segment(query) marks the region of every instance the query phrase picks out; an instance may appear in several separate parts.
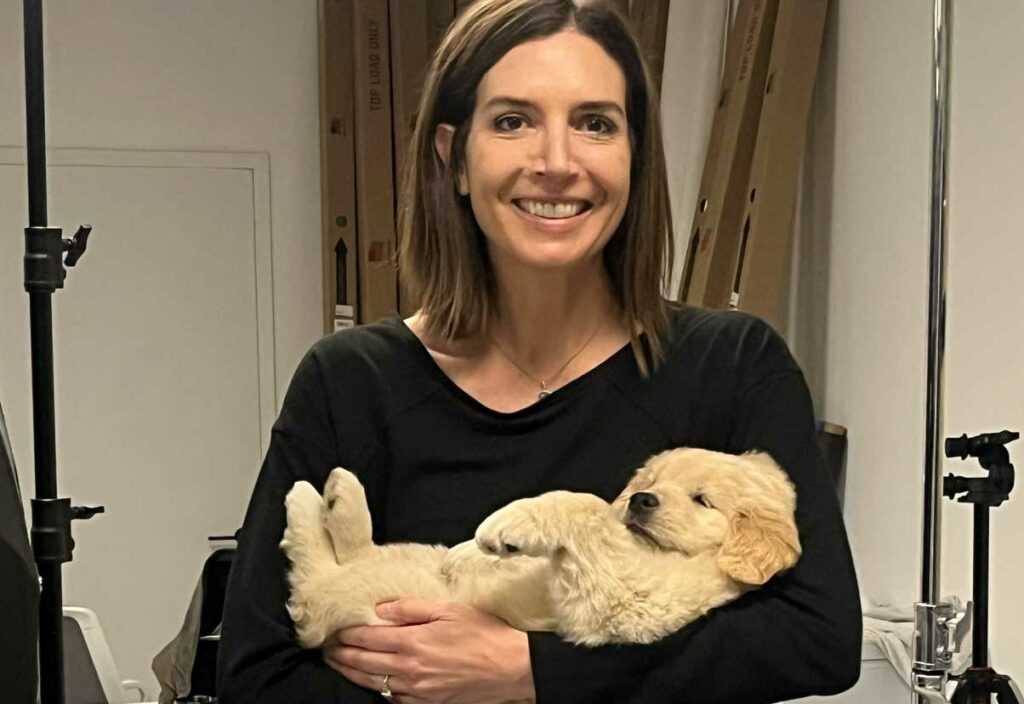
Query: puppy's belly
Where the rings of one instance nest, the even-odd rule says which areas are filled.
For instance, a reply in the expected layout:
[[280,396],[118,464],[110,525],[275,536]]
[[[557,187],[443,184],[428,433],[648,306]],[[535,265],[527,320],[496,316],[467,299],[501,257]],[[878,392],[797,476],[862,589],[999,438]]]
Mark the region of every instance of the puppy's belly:
[[440,572],[440,566],[446,550],[442,547],[423,545],[396,545],[380,546],[371,553],[341,565],[344,575],[345,587],[351,595],[347,600],[364,608],[368,623],[380,623],[375,615],[374,608],[377,603],[405,596],[413,596],[431,599],[446,600],[450,598],[449,590]]

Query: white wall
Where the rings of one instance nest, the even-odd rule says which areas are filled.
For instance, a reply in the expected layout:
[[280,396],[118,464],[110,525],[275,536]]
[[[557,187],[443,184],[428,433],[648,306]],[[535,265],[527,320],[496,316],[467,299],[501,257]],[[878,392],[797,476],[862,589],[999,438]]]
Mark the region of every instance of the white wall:
[[[810,381],[820,415],[850,429],[845,515],[865,598],[908,606],[919,599],[923,487],[929,208],[931,37],[931,1],[833,0],[812,121],[802,206],[799,285],[791,340]],[[1024,327],[1021,323],[1024,201],[1024,138],[1020,130],[1022,61],[1015,49],[1024,28],[1024,6],[1012,0],[955,3],[953,63],[945,435],[972,433],[1024,426],[1024,383],[1019,356],[1024,344]],[[1024,529],[1024,500],[1019,492],[993,513],[991,646],[995,667],[1024,679],[1024,643],[1016,630],[1024,620],[1015,599],[1024,570],[1015,541]],[[943,500],[943,592],[969,597],[971,508]],[[981,475],[969,464],[956,462],[944,470]],[[1009,446],[1022,467],[1024,444]]]
[[[273,0],[183,0],[170,3],[157,0],[48,0],[44,8],[47,138],[49,147],[268,152],[271,160],[274,255],[277,385],[281,396],[300,357],[321,331],[317,19],[316,0],[277,3]],[[0,0],[0,147],[25,145],[22,7],[20,0]]]
[[[47,0],[45,7],[47,141],[50,148],[269,153],[273,255],[276,385],[279,400],[298,360],[321,332],[319,131],[316,0],[283,3],[272,0],[184,0],[171,3],[154,0]],[[92,444],[104,442],[99,436],[125,432],[125,426],[87,418],[58,428],[62,493],[80,503],[107,503],[108,515],[74,526],[78,543],[75,562],[65,567],[65,595],[89,607],[119,598],[117,612],[97,607],[123,678],[141,679],[154,697],[157,689],[148,665],[159,647],[170,640],[181,621],[207,550],[203,538],[185,539],[210,519],[209,495],[168,505],[167,481],[183,483],[217,454],[214,445],[179,446],[183,439],[166,431],[148,450],[188,466],[147,482],[139,467],[92,465],[86,478],[80,453],[68,453],[77,438],[93,433]],[[0,0],[0,147],[17,147],[25,144],[22,8],[21,0]],[[84,282],[108,265],[112,232],[96,229],[89,253],[54,300],[55,310],[68,316],[75,305],[87,306]],[[240,517],[259,467],[259,447],[246,444],[237,451],[252,454],[244,468],[234,462],[217,476],[207,476],[217,495],[234,497],[224,513]],[[173,562],[174,580],[161,570],[141,570],[119,525],[128,516],[136,516],[138,532],[148,536],[154,552]],[[84,372],[75,379],[98,384],[110,374],[108,355],[74,360]],[[79,222],[61,222],[59,213],[70,205],[60,194],[60,179],[53,179],[50,196],[51,222],[70,236]],[[163,221],[147,228],[145,215],[137,218],[139,234],[150,238],[167,230],[166,247],[173,248],[174,222]],[[23,441],[16,447],[23,487],[32,488],[31,446]],[[126,190],[109,193],[94,210],[76,207],[73,212],[111,212],[120,199],[136,197]],[[24,192],[24,171],[6,167],[0,190]],[[27,202],[11,197],[4,202],[16,203],[18,227],[0,235],[21,241],[21,228],[27,225]],[[9,425],[27,435],[27,417],[12,418],[15,399],[5,398]],[[72,399],[59,397],[82,386],[58,381],[58,412],[71,406]],[[136,509],[152,499],[156,508],[140,521]],[[9,378],[0,387],[11,395],[22,380]],[[194,292],[200,297],[207,278],[197,271]],[[180,224],[197,215],[183,202]],[[66,353],[57,342],[59,363],[70,364]],[[11,297],[27,302],[19,282]],[[136,585],[136,591],[121,598],[127,584]],[[210,310],[231,309],[223,299]],[[219,532],[232,532],[235,524],[220,526]],[[164,203],[164,216],[178,205]],[[211,388],[226,390],[222,379]],[[122,480],[127,470],[135,481]],[[88,375],[89,367],[104,373]]]

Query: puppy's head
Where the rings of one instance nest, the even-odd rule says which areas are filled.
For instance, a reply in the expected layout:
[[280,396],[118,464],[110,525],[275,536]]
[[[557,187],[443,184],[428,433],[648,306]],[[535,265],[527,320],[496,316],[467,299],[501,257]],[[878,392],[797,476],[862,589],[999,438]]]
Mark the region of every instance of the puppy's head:
[[323,500],[324,524],[333,539],[336,554],[370,544],[372,539],[372,525],[364,488],[354,474],[342,468],[336,468],[331,473],[324,487]]
[[739,456],[692,448],[682,448],[661,453],[650,459],[637,473],[613,504],[617,516],[631,530],[662,549],[691,555],[711,551],[717,554],[718,566],[731,578],[744,584],[759,585],[794,564],[801,553],[795,520],[795,491],[784,471],[765,453],[750,453]]

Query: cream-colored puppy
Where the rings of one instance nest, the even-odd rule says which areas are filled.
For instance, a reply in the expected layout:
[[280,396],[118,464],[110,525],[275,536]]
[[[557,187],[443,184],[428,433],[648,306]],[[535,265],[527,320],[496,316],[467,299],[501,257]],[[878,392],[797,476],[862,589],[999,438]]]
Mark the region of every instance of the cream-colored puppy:
[[611,505],[591,494],[556,491],[514,502],[492,514],[478,528],[474,539],[451,548],[414,544],[374,545],[364,490],[354,475],[340,468],[331,472],[322,498],[308,482],[297,482],[286,498],[287,526],[281,545],[290,560],[288,609],[303,647],[317,647],[334,631],[352,625],[382,623],[373,610],[377,603],[407,595],[464,602],[494,613],[520,630],[553,630],[572,642],[591,645],[613,642],[645,643],[659,639],[794,565],[801,552],[794,518],[795,491],[785,474],[765,453],[750,453],[740,456],[683,447],[649,459]]

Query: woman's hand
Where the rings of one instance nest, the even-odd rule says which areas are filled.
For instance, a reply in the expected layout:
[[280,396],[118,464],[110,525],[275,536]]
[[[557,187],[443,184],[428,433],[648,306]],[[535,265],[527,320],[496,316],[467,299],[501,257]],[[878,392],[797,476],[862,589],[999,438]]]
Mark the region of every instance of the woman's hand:
[[487,612],[463,604],[431,601],[417,598],[403,598],[378,605],[377,615],[395,625],[349,627],[338,632],[336,641],[323,647],[325,659],[330,666],[358,685],[378,692],[383,690],[383,675],[389,675],[387,685],[399,704],[441,703],[450,704],[484,704],[535,698],[527,635]]

